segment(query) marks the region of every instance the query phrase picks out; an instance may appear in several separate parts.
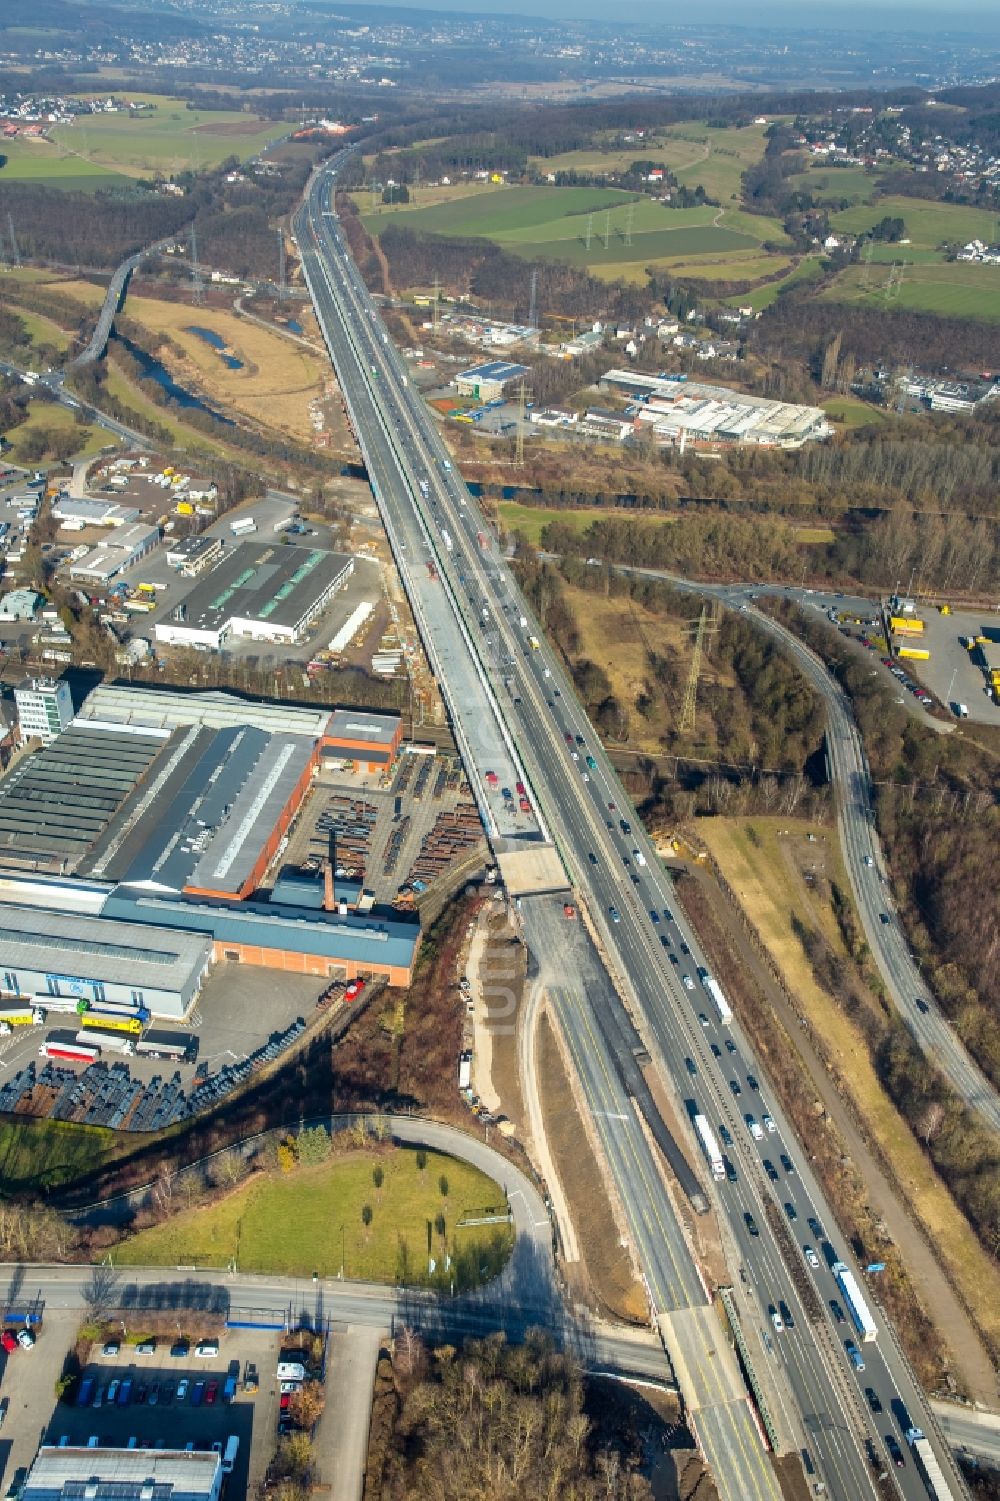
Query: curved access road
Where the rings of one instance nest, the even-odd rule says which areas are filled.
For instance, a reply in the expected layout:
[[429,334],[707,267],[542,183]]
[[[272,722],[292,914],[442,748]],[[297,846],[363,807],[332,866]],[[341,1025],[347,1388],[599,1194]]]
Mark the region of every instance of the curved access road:
[[979,1113],[994,1130],[1000,1132],[1000,1098],[944,1017],[912,957],[904,930],[892,906],[885,860],[876,827],[870,770],[858,729],[847,696],[820,658],[789,630],[760,611],[749,610],[756,624],[780,641],[826,704],[828,716],[827,748],[830,776],[838,795],[838,823],[844,859],[869,948],[877,964],[887,991],[920,1049],[944,1075],[969,1108]]
[[[752,606],[759,593],[788,598],[797,603],[844,607],[843,599],[792,587],[749,585],[711,585],[685,579],[662,570],[621,567],[620,572],[662,579],[683,590],[710,596],[749,615],[760,628],[778,640],[825,702],[828,717],[827,744],[829,775],[837,796],[839,832],[844,860],[868,945],[888,993],[920,1050],[944,1076],[969,1109],[976,1111],[992,1129],[1000,1133],[1000,1096],[967,1051],[940,1010],[910,951],[905,933],[893,906],[886,861],[878,836],[873,804],[870,768],[847,695],[820,657],[786,627]],[[871,608],[871,601],[852,600],[846,603]]]

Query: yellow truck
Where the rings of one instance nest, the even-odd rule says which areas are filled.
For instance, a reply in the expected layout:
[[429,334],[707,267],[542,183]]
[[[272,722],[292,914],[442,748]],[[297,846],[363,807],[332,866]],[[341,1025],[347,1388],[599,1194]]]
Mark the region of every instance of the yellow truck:
[[901,658],[920,660],[928,660],[931,654],[928,649],[911,645],[898,645],[896,655]]

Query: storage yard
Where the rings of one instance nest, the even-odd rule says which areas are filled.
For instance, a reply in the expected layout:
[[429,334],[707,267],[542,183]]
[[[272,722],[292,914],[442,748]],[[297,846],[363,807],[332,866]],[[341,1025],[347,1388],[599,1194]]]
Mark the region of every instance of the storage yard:
[[690,381],[684,376],[662,377],[650,376],[631,370],[609,370],[598,383],[600,389],[631,401],[624,415],[630,418],[637,431],[650,430],[655,441],[665,444],[709,447],[747,445],[793,449],[831,435],[833,430],[822,408],[788,403],[743,394],[730,388]]
[[297,1041],[318,1009],[340,1015],[388,985],[408,986],[421,940],[420,910],[484,868],[488,858],[480,819],[454,752],[403,745],[401,720],[393,715],[250,702],[222,692],[186,694],[142,686],[101,685],[49,745],[20,759],[0,785],[0,1110],[137,1131],[160,1129],[195,1114],[247,1080]]

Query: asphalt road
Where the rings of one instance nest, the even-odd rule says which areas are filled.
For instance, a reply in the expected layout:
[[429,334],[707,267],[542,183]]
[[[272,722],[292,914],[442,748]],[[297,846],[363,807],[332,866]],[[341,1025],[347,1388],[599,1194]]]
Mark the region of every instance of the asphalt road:
[[[785,1399],[785,1421],[831,1494],[852,1501],[875,1493],[863,1440],[883,1449],[892,1401],[899,1403],[939,1442],[941,1463],[951,1465],[943,1443],[883,1320],[876,1340],[864,1346],[864,1372],[854,1371],[845,1348],[851,1332],[829,1309],[837,1289],[828,1266],[839,1257],[852,1261],[824,1227],[835,1223],[778,1111],[770,1110],[775,1130],[764,1132],[760,1089],[767,1085],[736,1028],[722,1025],[702,981],[707,970],[669,882],[624,795],[565,676],[532,619],[503,561],[483,539],[485,524],[388,341],[327,207],[325,178],[317,176],[296,227],[316,308],[363,442],[395,549],[406,516],[428,545],[455,612],[441,627],[469,644],[491,683],[517,682],[519,701],[503,708],[507,736],[580,891],[584,893],[620,988],[630,997],[644,1040],[685,1099],[727,1130],[734,1177],[714,1189],[715,1204],[742,1259],[742,1312],[770,1341],[773,1376]],[[723,1437],[708,1455],[723,1495],[746,1496],[748,1451]],[[624,1204],[643,1201],[649,1189],[640,1172],[620,1156],[611,1162]],[[751,1095],[761,1141],[751,1134],[729,1080]],[[895,1475],[905,1497],[927,1494],[911,1462]],[[579,1039],[574,1052],[592,1069],[598,1038]],[[784,1307],[791,1316],[779,1334],[770,1317]],[[655,1220],[639,1238],[640,1256],[656,1234]],[[814,1241],[819,1266],[811,1268],[801,1247]],[[821,1230],[803,1233],[811,1214]],[[955,1494],[964,1493],[953,1470]]]
[[892,903],[887,865],[876,828],[870,770],[848,697],[820,658],[791,631],[752,606],[758,593],[790,598],[801,606],[871,613],[872,602],[792,587],[774,586],[706,586],[655,570],[624,570],[664,578],[683,589],[716,597],[729,606],[746,611],[760,628],[779,641],[824,701],[828,718],[827,743],[829,772],[838,797],[838,825],[843,856],[868,945],[890,997],[919,1048],[946,1077],[958,1096],[1000,1133],[1000,1096],[968,1053],[939,1008],[912,955],[904,931]]

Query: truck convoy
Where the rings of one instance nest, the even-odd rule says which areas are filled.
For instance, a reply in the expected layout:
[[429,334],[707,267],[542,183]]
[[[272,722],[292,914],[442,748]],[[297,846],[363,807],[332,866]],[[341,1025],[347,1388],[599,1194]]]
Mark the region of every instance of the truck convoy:
[[909,1428],[906,1433],[906,1439],[913,1452],[916,1464],[923,1477],[932,1497],[937,1501],[953,1501],[953,1493],[946,1480],[931,1445],[920,1428]]
[[726,1175],[724,1162],[718,1142],[705,1116],[699,1113],[693,1117],[693,1122],[706,1158],[709,1163],[713,1178],[718,1181],[724,1180]]
[[852,1321],[861,1339],[866,1342],[875,1340],[877,1336],[877,1328],[854,1275],[842,1261],[836,1261],[831,1268],[847,1306]]

